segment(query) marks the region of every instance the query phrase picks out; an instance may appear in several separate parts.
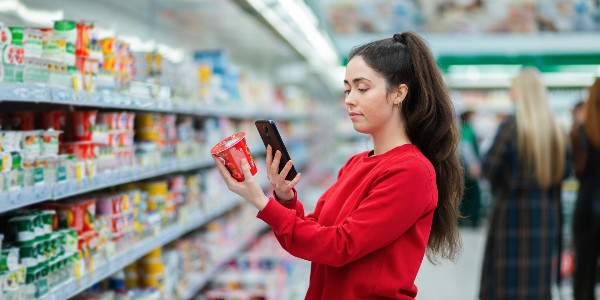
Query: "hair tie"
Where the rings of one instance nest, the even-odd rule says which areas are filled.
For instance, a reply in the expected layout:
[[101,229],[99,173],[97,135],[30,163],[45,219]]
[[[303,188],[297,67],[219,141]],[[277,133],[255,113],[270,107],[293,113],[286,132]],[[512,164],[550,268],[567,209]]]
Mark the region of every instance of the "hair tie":
[[393,35],[393,37],[394,41],[399,43],[404,44],[404,40],[402,34],[397,33]]

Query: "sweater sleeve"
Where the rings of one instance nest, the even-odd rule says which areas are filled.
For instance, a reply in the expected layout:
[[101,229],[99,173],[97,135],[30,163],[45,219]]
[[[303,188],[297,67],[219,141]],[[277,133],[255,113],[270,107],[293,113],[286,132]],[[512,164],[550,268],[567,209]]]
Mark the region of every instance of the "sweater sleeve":
[[426,213],[435,209],[437,192],[435,184],[435,174],[418,160],[401,164],[385,172],[374,182],[368,195],[354,211],[348,215],[340,225],[332,226],[322,226],[311,217],[303,218],[297,216],[295,211],[283,206],[271,199],[267,205],[257,216],[271,226],[276,235],[280,237],[285,249],[293,255],[313,262],[338,267],[347,264],[387,245],[398,238],[411,227]]

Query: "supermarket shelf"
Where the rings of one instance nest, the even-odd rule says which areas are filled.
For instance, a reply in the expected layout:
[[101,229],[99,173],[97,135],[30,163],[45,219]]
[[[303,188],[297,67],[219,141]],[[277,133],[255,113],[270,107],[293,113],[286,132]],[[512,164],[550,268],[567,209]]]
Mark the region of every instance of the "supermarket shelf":
[[241,119],[251,119],[266,118],[280,120],[302,119],[307,118],[307,114],[290,112],[282,110],[267,112],[257,108],[245,108],[239,104],[221,106],[211,105],[172,105],[160,104],[161,100],[107,91],[88,93],[83,92],[77,93],[73,89],[49,87],[41,84],[0,83],[0,101],[27,102],[68,105],[121,110],[134,110],[164,113],[172,113],[208,117],[225,117]]
[[169,226],[156,235],[147,237],[138,243],[124,251],[120,251],[113,259],[97,267],[93,272],[83,275],[78,283],[77,279],[71,278],[59,286],[51,290],[50,293],[39,299],[46,300],[59,300],[68,299],[78,294],[137,260],[147,253],[156,248],[167,244],[177,239],[186,233],[202,226],[235,207],[243,201],[238,197],[234,197],[229,200],[223,205],[217,209],[199,215],[194,217],[191,222],[184,224],[175,224]]
[[[207,157],[187,159],[183,160],[172,159],[163,161],[159,166],[139,167],[133,167],[116,171],[99,173],[91,180],[72,180],[61,183],[48,185],[44,184],[15,191],[7,191],[0,193],[0,213],[27,206],[41,202],[51,200],[59,200],[78,195],[119,185],[174,173],[191,171],[192,170],[212,167],[215,164],[211,156]],[[262,146],[253,152],[255,156],[265,155],[266,150]]]
[[182,160],[165,160],[159,166],[145,167],[134,167],[116,171],[99,173],[91,180],[71,180],[66,182],[55,184],[45,184],[16,191],[7,191],[0,194],[0,213],[41,202],[49,200],[58,200],[86,193],[97,190],[159,176],[167,175],[172,173],[189,171],[195,169],[206,168],[215,165],[211,157]]
[[245,237],[239,243],[228,249],[226,254],[214,264],[208,268],[208,270],[198,277],[193,279],[192,287],[185,293],[181,299],[187,300],[191,299],[206,286],[222,267],[232,260],[236,258],[238,254],[250,246],[251,243],[255,240],[257,236],[268,228],[267,224],[263,222],[259,222],[252,234]]

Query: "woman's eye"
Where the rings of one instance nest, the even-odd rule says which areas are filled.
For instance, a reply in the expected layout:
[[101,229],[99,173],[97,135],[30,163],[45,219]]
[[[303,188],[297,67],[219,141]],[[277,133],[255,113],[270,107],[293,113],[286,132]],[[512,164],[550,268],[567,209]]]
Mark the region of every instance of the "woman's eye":
[[350,91],[351,90],[344,90],[344,93],[347,97],[349,95]]
[[361,93],[363,93],[367,91],[367,89],[363,89],[359,88],[360,89],[356,89]]

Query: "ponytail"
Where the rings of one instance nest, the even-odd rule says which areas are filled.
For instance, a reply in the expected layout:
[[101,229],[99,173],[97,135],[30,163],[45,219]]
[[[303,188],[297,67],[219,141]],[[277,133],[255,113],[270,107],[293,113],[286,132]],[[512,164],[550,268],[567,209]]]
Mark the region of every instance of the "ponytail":
[[459,132],[453,106],[449,94],[437,65],[425,41],[413,32],[405,32],[386,39],[377,41],[352,49],[349,59],[355,56],[361,56],[365,62],[386,79],[389,91],[403,82],[408,86],[408,94],[401,107],[401,116],[404,120],[408,137],[430,161],[435,168],[438,193],[438,203],[435,210],[428,245],[428,259],[435,263],[438,257],[454,260],[459,252],[461,247],[458,225],[460,215],[458,206],[463,192],[463,173],[458,154]]

